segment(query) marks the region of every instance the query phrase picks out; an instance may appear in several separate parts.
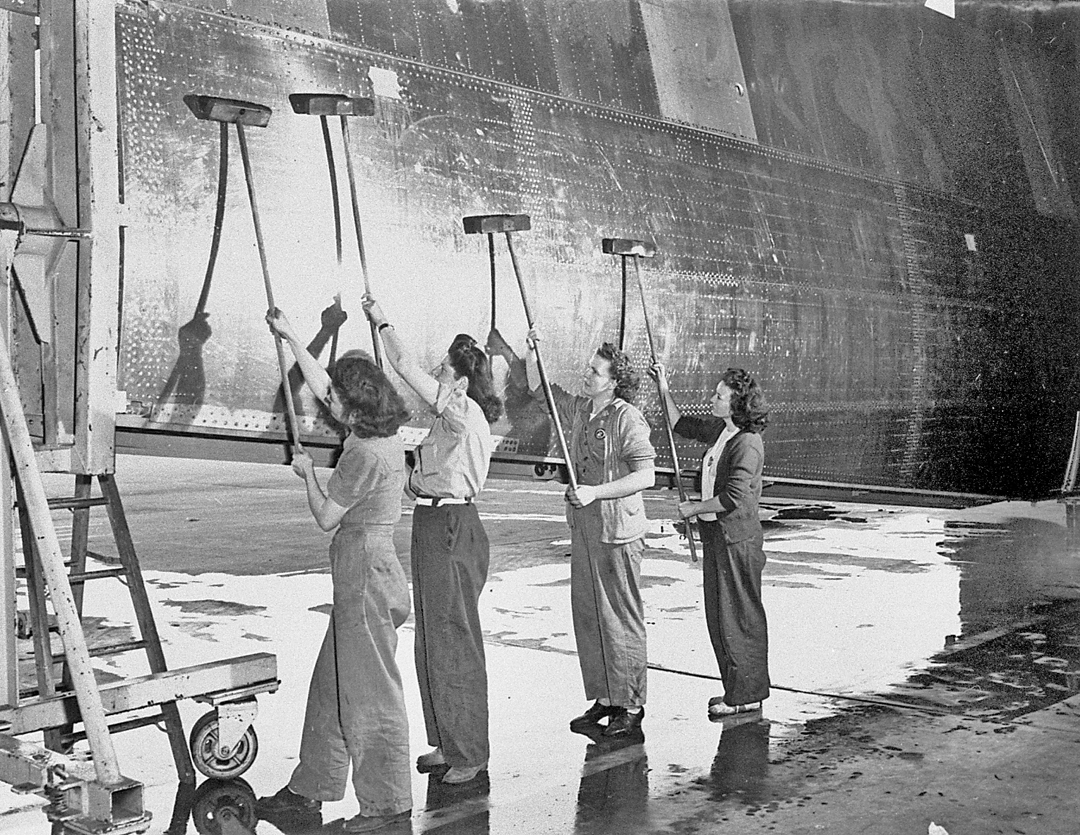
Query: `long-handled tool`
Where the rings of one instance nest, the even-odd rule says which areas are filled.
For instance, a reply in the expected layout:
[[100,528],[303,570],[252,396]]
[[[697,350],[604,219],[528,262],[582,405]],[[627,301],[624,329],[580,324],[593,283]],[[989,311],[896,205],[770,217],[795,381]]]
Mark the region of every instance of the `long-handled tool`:
[[[202,120],[229,123],[235,125],[244,170],[268,308],[272,311],[276,308],[266,254],[244,126],[265,127],[268,123],[272,112],[270,108],[260,104],[211,96],[192,94],[184,97],[184,101],[195,116]],[[281,379],[285,396],[287,425],[291,432],[294,452],[302,451],[299,428],[291,389],[288,382],[288,369],[286,363],[282,338],[275,333],[274,337]]]
[[[333,186],[335,206],[335,219],[339,216],[336,194],[336,177],[329,137],[328,116],[339,116],[347,171],[357,247],[365,293],[370,294],[371,288],[364,246],[348,120],[349,116],[372,116],[375,111],[374,100],[367,98],[325,93],[293,93],[288,98],[295,113],[320,116]],[[374,355],[378,367],[383,368],[381,344],[376,327],[369,321]],[[340,246],[338,252],[340,264]]]
[[[657,364],[657,356],[648,313],[648,308],[640,266],[640,259],[655,257],[656,251],[652,245],[639,240],[616,238],[603,238],[602,243],[602,251],[607,254],[616,254],[621,257],[625,289],[625,279],[628,260],[632,260],[641,301],[645,327],[652,364]],[[665,393],[658,378],[657,383],[660,400],[660,408],[673,466],[675,481],[681,503],[688,499],[682,480],[680,464],[675,445],[673,430],[667,410]],[[687,537],[692,560],[696,562],[698,558],[691,521],[685,520]]]
[[[533,329],[535,325],[529,304],[526,290],[513,246],[512,233],[516,231],[525,231],[531,229],[531,221],[528,215],[495,214],[463,217],[463,226],[466,234],[487,234],[489,238],[489,250],[494,265],[493,254],[494,250],[493,235],[499,233],[504,233],[513,268],[519,289],[529,329]],[[567,467],[569,485],[576,490],[578,483],[552,391],[544,368],[539,343],[534,348],[536,355],[537,367],[548,408],[555,428],[558,443]]]

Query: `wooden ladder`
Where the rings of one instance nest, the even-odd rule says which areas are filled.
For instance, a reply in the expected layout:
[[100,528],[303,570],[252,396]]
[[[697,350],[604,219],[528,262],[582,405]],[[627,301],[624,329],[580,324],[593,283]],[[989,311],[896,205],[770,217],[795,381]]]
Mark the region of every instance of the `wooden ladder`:
[[[86,582],[119,577],[129,590],[139,634],[136,639],[89,647],[89,656],[94,657],[145,650],[152,674],[166,672],[167,666],[134,546],[114,475],[75,475],[74,495],[47,499],[50,510],[64,509],[72,511],[71,546],[68,575],[77,611],[81,619]],[[20,488],[19,493],[19,516],[25,566],[18,568],[18,574],[26,578],[33,638],[38,697],[47,698],[72,688],[71,670],[63,653],[54,654],[51,645],[45,587],[36,546]],[[195,774],[181,718],[175,700],[161,704],[161,711],[109,725],[109,731],[114,732],[163,723],[169,740],[179,781],[186,784],[195,783]],[[90,514],[93,507],[105,507],[117,550],[119,565],[97,570],[87,570],[87,558],[92,557],[101,562],[114,563],[118,560],[88,550]],[[45,730],[45,746],[51,750],[67,751],[72,743],[86,737],[69,725]],[[56,663],[62,664],[59,683],[54,677]],[[101,495],[93,495],[93,482],[96,477]]]

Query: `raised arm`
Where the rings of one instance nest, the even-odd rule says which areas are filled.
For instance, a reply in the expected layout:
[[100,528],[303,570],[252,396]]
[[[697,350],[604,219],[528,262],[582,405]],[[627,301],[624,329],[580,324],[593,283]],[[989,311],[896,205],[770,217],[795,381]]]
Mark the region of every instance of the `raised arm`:
[[272,331],[285,340],[291,349],[306,383],[317,399],[328,405],[331,381],[328,374],[315,357],[304,347],[290,322],[280,309],[276,308],[267,313],[266,320]]
[[309,509],[321,530],[328,532],[338,526],[348,509],[327,496],[317,479],[311,457],[304,452],[294,454],[291,464],[295,473],[305,480]]
[[[539,331],[535,328],[530,330],[526,338],[525,365],[526,379],[529,390],[535,399],[547,406],[546,399],[542,392],[541,380],[537,360],[536,346],[541,338]],[[548,382],[556,408],[566,431],[568,431],[573,417],[574,410],[582,398],[577,397],[556,384]]]
[[667,374],[665,366],[658,362],[653,364],[650,370],[652,374],[657,381],[660,394],[666,410],[670,426],[674,427],[678,422],[682,416],[670,392]]
[[418,361],[405,346],[373,296],[365,294],[363,298],[363,305],[365,313],[377,329],[382,340],[388,361],[401,378],[430,406],[436,406],[439,390],[439,385],[435,378],[423,368]]

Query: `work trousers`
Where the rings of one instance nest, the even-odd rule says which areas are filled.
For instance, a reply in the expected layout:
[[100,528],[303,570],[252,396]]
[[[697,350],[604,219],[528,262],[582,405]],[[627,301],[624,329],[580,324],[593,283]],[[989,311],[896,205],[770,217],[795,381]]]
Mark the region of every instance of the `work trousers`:
[[601,542],[602,519],[599,500],[583,508],[571,508],[571,603],[576,642],[586,699],[592,700],[605,699],[615,706],[630,707],[646,704],[646,635],[643,606],[639,588],[640,566],[644,545],[643,538],[619,546]]
[[766,560],[761,535],[736,543],[726,543],[721,525],[717,522],[699,521],[703,550],[703,580],[706,623],[724,686],[724,703],[734,706],[756,702],[768,697],[769,691],[767,620],[761,597],[761,575]]
[[401,677],[396,663],[397,629],[409,614],[408,584],[393,545],[393,525],[339,527],[329,550],[333,582],[333,612],[311,679],[300,751],[300,761],[289,782],[291,791],[323,802],[343,799],[350,769],[361,815],[396,814],[412,808],[408,726]]
[[487,578],[489,559],[489,541],[474,505],[415,506],[412,533],[412,563],[413,597],[416,627],[415,658],[428,742],[441,749],[449,766],[469,767],[487,764],[489,755],[486,663],[477,602]]

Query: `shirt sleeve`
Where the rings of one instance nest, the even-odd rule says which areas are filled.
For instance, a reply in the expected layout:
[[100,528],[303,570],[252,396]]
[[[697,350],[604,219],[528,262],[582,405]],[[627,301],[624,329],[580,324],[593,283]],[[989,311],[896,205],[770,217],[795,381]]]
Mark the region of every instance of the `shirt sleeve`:
[[651,428],[641,413],[635,409],[626,409],[620,448],[620,458],[629,464],[632,470],[639,470],[650,465],[657,455],[650,441]]
[[456,434],[464,434],[467,429],[467,417],[469,406],[468,395],[463,391],[459,390],[451,392],[440,382],[438,397],[436,403],[437,414],[442,418],[449,429]]
[[[582,396],[571,395],[567,390],[556,384],[550,384],[552,395],[561,425],[568,441],[575,414],[589,398]],[[532,391],[532,398],[541,405],[550,417],[550,413],[542,385]]]
[[704,418],[686,415],[682,415],[672,429],[674,433],[688,439],[698,441],[709,446],[715,444],[724,428],[725,420],[718,418]]
[[753,479],[761,472],[763,461],[763,451],[749,439],[737,436],[728,442],[726,453],[730,451],[730,466],[726,483],[718,486],[717,497],[722,507],[729,512],[744,504],[751,495]]
[[342,455],[327,484],[327,494],[337,505],[350,509],[376,488],[385,475],[382,464],[377,457],[369,454],[362,449],[350,449]]

